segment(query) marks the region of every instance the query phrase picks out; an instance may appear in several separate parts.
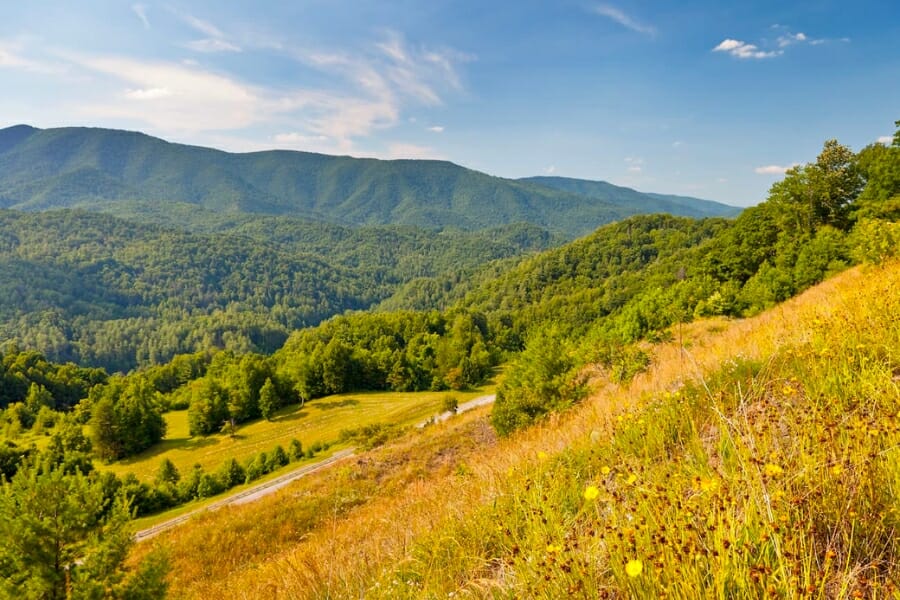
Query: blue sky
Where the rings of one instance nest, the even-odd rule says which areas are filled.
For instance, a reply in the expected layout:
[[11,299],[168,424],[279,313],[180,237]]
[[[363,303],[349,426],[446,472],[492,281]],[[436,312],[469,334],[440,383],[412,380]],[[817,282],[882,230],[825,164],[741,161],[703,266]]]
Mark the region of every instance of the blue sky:
[[191,2],[37,1],[0,4],[0,127],[24,122],[40,127],[83,125],[135,129],[175,141],[239,151],[282,148],[385,158],[440,158],[500,176],[554,175],[606,180],[642,190],[693,195],[745,206],[760,201],[788,165],[813,160],[825,139],[835,137],[856,150],[894,132],[893,121],[900,118],[900,2],[885,0],[790,2],[639,1],[468,1],[311,0],[291,2]]

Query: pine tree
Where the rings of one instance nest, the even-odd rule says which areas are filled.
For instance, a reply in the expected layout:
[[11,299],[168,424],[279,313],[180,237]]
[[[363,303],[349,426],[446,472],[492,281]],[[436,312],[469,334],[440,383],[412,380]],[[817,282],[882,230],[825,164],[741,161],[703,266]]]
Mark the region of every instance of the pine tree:
[[99,477],[65,472],[46,464],[24,466],[9,483],[0,486],[0,552],[0,597],[61,599],[66,598],[161,598],[165,596],[164,564],[155,557],[134,568],[124,566],[133,539],[126,525],[129,519],[128,507],[119,498],[110,506]]

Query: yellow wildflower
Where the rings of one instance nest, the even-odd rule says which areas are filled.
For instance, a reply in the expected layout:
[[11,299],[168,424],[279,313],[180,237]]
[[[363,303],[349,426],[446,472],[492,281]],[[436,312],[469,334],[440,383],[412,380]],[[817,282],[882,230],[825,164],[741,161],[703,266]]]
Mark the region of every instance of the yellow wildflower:
[[593,485],[589,485],[585,490],[583,494],[584,499],[591,501],[596,499],[599,495],[599,489]]
[[627,484],[632,485],[637,481],[637,477],[635,474],[631,474],[626,481]]
[[543,451],[538,451],[537,456],[540,461],[544,461],[548,458],[548,454],[547,453]]
[[639,576],[642,572],[643,568],[643,564],[640,560],[634,559],[636,560],[631,560],[627,563],[625,568],[626,574],[630,577],[634,578]]
[[717,479],[710,479],[702,478],[699,485],[701,491],[706,492],[715,492],[718,488],[719,484]]
[[772,463],[767,463],[764,467],[764,472],[767,476],[774,477],[779,476],[783,474],[783,469],[779,465]]
[[601,474],[605,476],[610,474],[609,473],[611,472],[611,468],[608,466],[603,466],[600,471],[601,471]]

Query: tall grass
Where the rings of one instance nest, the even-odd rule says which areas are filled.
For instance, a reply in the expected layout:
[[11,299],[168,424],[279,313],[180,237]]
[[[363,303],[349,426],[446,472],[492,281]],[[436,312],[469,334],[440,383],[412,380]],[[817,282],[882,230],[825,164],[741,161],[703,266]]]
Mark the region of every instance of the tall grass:
[[[593,397],[583,405],[505,441],[465,446],[465,438],[479,428],[461,421],[371,455],[388,485],[364,486],[366,466],[348,468],[321,485],[336,497],[366,488],[366,500],[313,524],[302,539],[257,552],[251,562],[226,549],[234,564],[214,577],[179,578],[174,591],[185,596],[324,598],[347,597],[392,598],[498,597],[503,598],[760,598],[876,598],[897,596],[900,455],[900,265],[865,271],[854,269],[752,320],[699,322],[684,328],[683,342],[652,346],[653,366],[626,386],[612,384],[598,372]],[[224,514],[162,541],[179,557],[195,551],[204,532],[231,528]],[[441,456],[443,444],[458,450],[436,473],[412,458]],[[272,506],[258,506],[243,515],[260,529],[276,518]],[[276,501],[299,507],[305,500],[284,495]]]

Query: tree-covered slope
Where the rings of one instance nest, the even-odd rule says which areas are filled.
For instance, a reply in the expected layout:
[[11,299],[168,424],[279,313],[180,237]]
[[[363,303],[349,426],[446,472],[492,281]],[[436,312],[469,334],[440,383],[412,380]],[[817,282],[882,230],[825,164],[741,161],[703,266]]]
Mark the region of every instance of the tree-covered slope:
[[90,207],[129,200],[189,203],[216,211],[290,215],[348,224],[401,224],[474,230],[527,221],[573,237],[584,234],[604,223],[647,211],[689,215],[704,211],[722,215],[733,213],[733,208],[688,200],[671,201],[630,190],[617,195],[589,196],[526,181],[497,178],[444,161],[360,159],[290,151],[272,151],[238,154],[171,143],[136,132],[87,128],[34,129],[23,125],[0,130],[0,207],[36,210],[58,207]]
[[697,217],[720,216],[735,216],[740,213],[741,209],[716,202],[692,197],[640,192],[630,188],[614,185],[607,182],[560,177],[538,176],[518,180],[540,185],[549,188],[629,207],[643,213],[666,213],[683,216]]
[[290,331],[345,311],[364,309],[392,294],[396,287],[413,277],[435,276],[447,269],[472,268],[491,260],[544,249],[558,242],[545,231],[529,225],[517,225],[481,232],[436,232],[398,226],[348,228],[290,219],[247,216],[236,223],[223,224],[220,232],[202,233],[186,232],[155,225],[143,225],[100,214],[68,210],[33,213],[0,210],[0,314],[0,342],[14,341],[46,353],[52,358],[127,370],[137,365],[168,360],[174,354],[218,347],[271,352],[280,346]]

